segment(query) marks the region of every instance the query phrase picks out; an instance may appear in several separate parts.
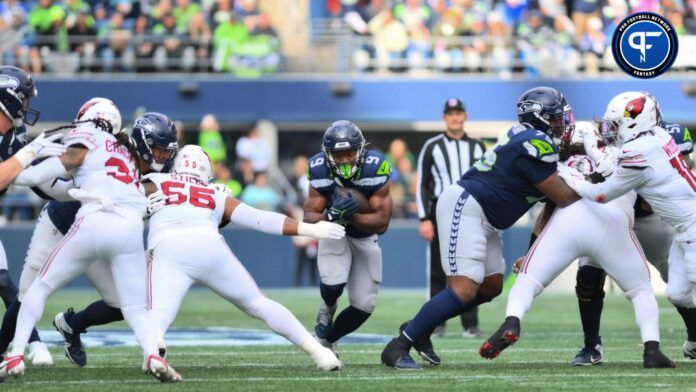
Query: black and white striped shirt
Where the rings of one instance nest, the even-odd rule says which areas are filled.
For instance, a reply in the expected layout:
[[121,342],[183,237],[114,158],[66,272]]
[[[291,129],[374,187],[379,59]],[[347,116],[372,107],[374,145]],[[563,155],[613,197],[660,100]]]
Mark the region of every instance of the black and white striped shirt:
[[418,185],[416,198],[418,205],[418,215],[421,220],[429,218],[434,215],[433,202],[438,199],[445,187],[457,181],[471,166],[477,160],[485,153],[485,145],[479,140],[465,136],[459,140],[448,137],[446,132],[427,140],[420,152],[417,165],[418,175]]

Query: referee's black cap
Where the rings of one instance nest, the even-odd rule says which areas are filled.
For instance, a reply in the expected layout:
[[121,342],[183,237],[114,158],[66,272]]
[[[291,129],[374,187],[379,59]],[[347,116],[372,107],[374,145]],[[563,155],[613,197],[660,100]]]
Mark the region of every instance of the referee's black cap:
[[461,111],[466,112],[466,109],[464,103],[460,99],[456,98],[451,98],[447,99],[444,105],[443,113],[447,113],[451,111]]

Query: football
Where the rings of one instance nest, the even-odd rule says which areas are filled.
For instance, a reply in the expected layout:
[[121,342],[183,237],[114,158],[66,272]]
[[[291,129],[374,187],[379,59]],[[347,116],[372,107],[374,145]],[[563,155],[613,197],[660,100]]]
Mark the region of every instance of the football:
[[346,187],[337,187],[335,193],[335,198],[340,198],[346,196],[349,192],[358,203],[359,207],[358,213],[368,213],[372,211],[370,207],[367,199],[361,192],[354,188]]

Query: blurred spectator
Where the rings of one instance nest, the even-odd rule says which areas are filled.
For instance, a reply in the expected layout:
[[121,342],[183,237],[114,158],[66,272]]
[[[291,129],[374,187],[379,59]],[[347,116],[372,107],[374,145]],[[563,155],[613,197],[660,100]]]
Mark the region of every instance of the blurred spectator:
[[[158,44],[154,53],[154,63],[156,68],[162,70],[172,70],[179,67],[184,70],[189,70],[193,66],[191,58],[189,62],[183,59],[184,47],[184,41],[183,32],[178,29],[177,21],[172,13],[165,13],[160,17],[159,22],[153,26],[152,33],[157,37],[156,41]],[[189,52],[189,56],[193,55]]]
[[[308,283],[312,286],[316,286],[318,272],[316,266],[316,261],[318,246],[318,240],[308,237],[293,236],[292,241],[297,251],[295,275],[295,286],[302,286],[303,277],[306,273],[309,279]],[[309,189],[309,181],[307,177],[307,172],[308,168],[307,157],[301,155],[294,158],[293,173],[293,184],[298,196],[298,207],[293,215],[295,219],[301,220],[302,206],[308,195]]]
[[[27,51],[27,40],[31,38],[25,38],[26,29],[26,22],[28,17],[27,10],[23,4],[16,0],[4,0],[0,2],[0,62],[7,64],[26,63]],[[32,65],[32,69],[40,68],[40,63]]]
[[192,46],[195,51],[195,57],[199,70],[203,71],[207,71],[209,67],[210,47],[212,39],[212,33],[210,27],[206,22],[205,15],[201,12],[200,12],[193,15],[189,23],[189,36],[192,41]]
[[[231,59],[236,48],[244,41],[248,38],[249,33],[245,26],[236,20],[230,11],[220,11],[215,15],[218,24],[213,33],[213,44],[214,50],[213,69],[216,71],[224,71],[228,72],[232,70]],[[229,4],[223,1],[222,4]]]
[[599,0],[574,0],[573,3],[572,18],[576,31],[576,37],[581,40],[587,30],[587,23],[590,18],[599,16]]
[[261,172],[256,174],[255,179],[253,184],[246,186],[242,193],[240,200],[249,205],[256,208],[269,211],[278,211],[282,200],[280,195],[271,187],[267,184],[267,173]]
[[96,51],[96,43],[97,31],[95,27],[95,19],[91,16],[89,8],[83,7],[76,12],[76,14],[71,14],[67,32],[70,44],[70,50],[75,53],[79,54],[81,61],[81,68],[87,70],[94,70]]
[[220,132],[220,128],[216,117],[212,114],[207,114],[202,119],[199,126],[199,136],[198,143],[206,152],[214,163],[227,161],[227,152],[226,145]]
[[[275,30],[271,26],[269,14],[262,14],[253,17],[249,16],[244,18],[244,25],[248,32],[247,37],[231,48],[229,62],[231,70],[235,75],[245,77],[256,77],[266,74],[277,72],[280,64],[279,43]],[[254,22],[247,22],[250,20]]]
[[390,187],[390,193],[394,201],[394,214],[398,217],[414,217],[413,213],[417,212],[414,208],[416,186],[414,169],[415,165],[415,159],[412,153],[408,149],[406,143],[401,139],[394,139],[390,144],[389,151],[386,155],[386,158],[392,168],[392,173]]
[[189,0],[176,0],[176,4],[171,13],[172,13],[176,23],[176,29],[180,32],[185,32],[189,30],[189,24],[195,15],[199,14],[200,10],[200,5],[196,3]]
[[131,70],[134,64],[134,53],[131,45],[132,31],[127,28],[124,23],[124,15],[119,12],[114,12],[108,22],[103,24],[98,31],[98,35],[102,43],[101,53],[103,60],[103,65],[104,71],[109,72],[113,70],[127,71]]
[[46,52],[58,49],[61,43],[61,38],[64,36],[60,34],[65,15],[63,8],[55,4],[53,0],[39,0],[36,5],[31,11],[29,15],[28,23],[34,34],[30,51],[30,55],[32,67],[32,72],[36,74],[42,71],[41,51]]
[[600,19],[596,17],[588,19],[587,27],[587,31],[580,44],[580,49],[583,54],[585,68],[585,72],[590,75],[598,75],[602,58],[604,53],[606,38],[602,30],[602,23]]
[[398,69],[398,67],[394,67],[393,63],[403,58],[409,45],[409,39],[408,32],[402,22],[394,18],[393,12],[387,8],[375,16],[368,24],[368,28],[373,37],[373,41],[378,68],[381,70],[392,69]]
[[267,142],[260,138],[258,127],[255,126],[249,131],[247,135],[240,138],[237,142],[235,147],[237,158],[241,160],[249,160],[254,173],[265,172],[269,168],[271,156],[270,148]]
[[307,163],[308,157],[300,155],[295,158],[293,167],[294,169],[294,188],[298,195],[298,204],[300,205],[304,204],[309,192],[309,180],[307,176],[308,171],[308,167]]
[[225,163],[219,161],[215,163],[213,168],[214,172],[214,182],[223,184],[227,186],[231,191],[231,195],[236,198],[238,198],[242,192],[242,186],[240,182],[232,178],[232,174],[231,170],[227,167]]

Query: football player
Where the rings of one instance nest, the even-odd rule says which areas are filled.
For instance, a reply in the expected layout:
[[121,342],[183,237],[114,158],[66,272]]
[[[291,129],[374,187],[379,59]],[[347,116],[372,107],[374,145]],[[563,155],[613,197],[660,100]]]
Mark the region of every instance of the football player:
[[[57,134],[45,139],[43,135],[26,145],[27,138],[25,124],[34,125],[39,117],[39,111],[29,108],[29,100],[37,95],[35,84],[30,75],[21,69],[11,66],[0,66],[0,198],[4,195],[10,182],[26,167],[36,158],[59,155],[65,151],[65,146],[50,142],[62,136]],[[17,298],[18,290],[10,278],[5,251],[0,241],[0,296],[9,312]],[[45,345],[41,342],[37,332],[33,330],[30,339],[29,357],[35,366],[51,366],[52,358]]]
[[[16,180],[19,185],[38,186],[56,178],[72,177],[75,187],[68,191],[69,195],[82,203],[70,230],[52,252],[26,293],[19,311],[12,352],[0,365],[0,379],[25,373],[23,355],[31,330],[41,317],[48,296],[85,271],[97,260],[107,260],[101,272],[103,279],[113,282],[119,306],[126,321],[133,331],[143,350],[144,358],[142,369],[164,383],[181,381],[181,376],[159,356],[156,327],[149,316],[146,304],[147,292],[147,272],[143,242],[143,217],[148,204],[138,180],[139,160],[143,158],[131,141],[130,137],[114,124],[118,109],[104,101],[93,106],[98,116],[77,124],[63,139],[68,150],[61,156],[48,159],[24,171]],[[106,113],[112,115],[111,121],[104,119]]]
[[[516,342],[520,335],[520,321],[532,305],[533,299],[538,295],[569,265],[577,258],[581,258],[583,264],[597,266],[605,269],[621,288],[633,306],[644,344],[643,367],[648,368],[675,367],[674,363],[659,350],[659,321],[658,306],[652,291],[649,272],[641,249],[632,230],[636,192],[631,192],[604,206],[585,200],[581,200],[567,207],[543,212],[535,228],[538,237],[528,252],[508,297],[505,323],[481,346],[480,353],[483,358],[495,359],[503,349]],[[612,158],[614,153],[608,148],[598,149],[595,142],[589,142],[596,132],[592,123],[580,122],[573,134],[579,134],[585,143],[582,153],[574,155],[564,162],[565,167],[579,168],[584,177],[593,178],[594,168],[602,164],[605,156]],[[573,135],[563,140],[575,139]]]
[[[73,223],[81,203],[72,199],[65,191],[72,187],[72,181],[63,179],[33,189],[45,199],[51,199],[41,212],[35,227],[20,280],[18,301],[12,305],[4,315],[0,337],[0,354],[5,352],[14,334],[17,315],[22,298],[52,252],[64,237]],[[102,299],[91,304],[82,311],[76,313],[71,309],[54,316],[54,325],[64,338],[66,355],[71,362],[80,368],[86,365],[86,355],[79,336],[90,326],[106,324],[117,321],[123,320],[114,283],[109,274],[102,271],[109,268],[108,263],[99,261],[90,265],[84,274],[101,295]],[[168,171],[178,150],[176,139],[176,130],[173,123],[167,116],[157,113],[145,113],[136,119],[132,134],[132,139],[142,158],[139,162],[141,172],[145,174],[154,171]],[[77,124],[95,119],[109,122],[114,129],[121,129],[121,119],[120,114],[111,101],[105,98],[92,98],[80,108],[73,123]]]
[[401,369],[421,369],[408,354],[412,346],[428,362],[435,364],[440,362],[433,350],[430,335],[436,326],[470,308],[490,301],[502,291],[502,278],[505,267],[500,230],[510,227],[538,201],[548,199],[560,207],[568,206],[580,198],[559,177],[556,170],[559,154],[557,141],[574,126],[573,112],[565,97],[554,88],[538,87],[529,90],[522,95],[517,103],[518,122],[457,182],[446,188],[439,200],[436,210],[443,268],[448,278],[448,288],[429,300],[400,333],[383,350],[381,358],[386,365]]
[[[562,177],[582,196],[601,203],[608,202],[634,189],[650,206],[654,212],[674,229],[674,236],[668,256],[667,291],[668,299],[677,307],[684,318],[688,329],[692,322],[691,315],[683,312],[683,308],[695,308],[696,259],[696,178],[685,162],[675,139],[659,125],[661,117],[657,101],[649,94],[642,92],[626,92],[616,96],[609,102],[602,121],[602,133],[605,139],[621,149],[614,163],[617,167],[607,181],[597,184],[590,184],[568,172]],[[690,335],[684,348],[685,354],[689,347]]]
[[[605,272],[599,267],[588,263],[586,259],[582,259],[576,276],[576,291],[584,335],[584,346],[570,362],[575,366],[582,366],[599,364],[603,362],[603,353],[599,331],[601,315],[603,307]],[[659,216],[653,213],[649,206],[642,198],[638,197],[635,206],[635,221],[633,230],[648,260],[658,271],[663,281],[668,282],[668,261],[669,251],[674,235],[674,229]],[[658,122],[662,128],[666,130],[675,141],[688,168],[692,166],[690,155],[693,151],[693,142],[688,128],[680,124],[665,122],[661,120],[661,114],[658,104],[657,108],[660,119]],[[683,319],[687,329],[687,339],[683,346],[684,357],[696,359],[696,308],[688,308],[677,306],[678,311]]]
[[[308,174],[310,184],[309,193],[304,205],[304,221],[312,223],[327,221],[346,226],[346,237],[341,239],[323,239],[319,241],[317,261],[320,277],[320,292],[323,302],[319,308],[314,332],[318,341],[335,351],[336,342],[342,337],[356,330],[369,318],[375,308],[379,286],[382,279],[382,257],[377,238],[387,230],[392,212],[392,199],[389,192],[390,166],[381,152],[366,149],[366,142],[361,130],[352,122],[341,120],[331,124],[323,135],[322,151],[310,158]],[[358,192],[365,196],[369,204],[370,211],[361,213],[359,204],[350,192]],[[348,292],[349,305],[334,318],[337,308],[337,302],[345,288]],[[353,188],[345,196],[339,196],[338,188]]]
[[209,157],[200,146],[190,145],[182,148],[175,161],[172,174],[150,174],[143,179],[145,190],[159,207],[153,207],[148,238],[148,252],[150,273],[151,314],[161,334],[165,334],[176,315],[183,299],[194,282],[202,283],[249,315],[261,320],[271,329],[307,352],[320,369],[327,371],[340,369],[341,363],[333,352],[319,344],[293,315],[282,305],[266,297],[220,235],[217,228],[231,221],[242,226],[277,235],[303,235],[321,239],[339,239],[344,237],[345,229],[338,224],[327,222],[312,224],[296,221],[281,214],[255,209],[231,197],[228,190],[209,183],[212,176],[212,165]]

